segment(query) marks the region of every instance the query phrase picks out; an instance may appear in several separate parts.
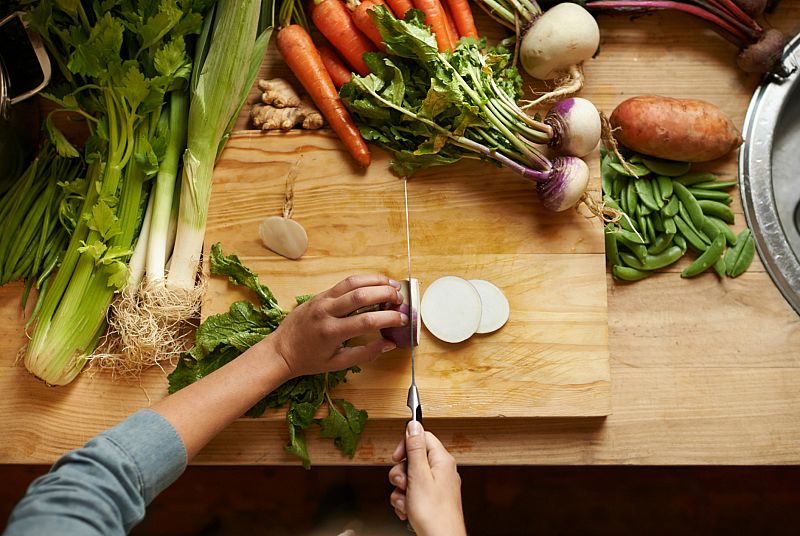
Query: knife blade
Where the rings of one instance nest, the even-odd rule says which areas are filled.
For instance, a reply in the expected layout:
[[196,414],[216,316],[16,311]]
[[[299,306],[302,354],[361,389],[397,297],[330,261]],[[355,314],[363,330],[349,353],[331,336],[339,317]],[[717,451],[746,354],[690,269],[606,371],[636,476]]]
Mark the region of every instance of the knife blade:
[[[412,316],[414,311],[410,311],[409,322],[409,326],[412,344],[410,349],[411,357],[411,383],[408,390],[407,401],[407,405],[411,412],[411,420],[414,421],[422,422],[422,407],[420,401],[419,394],[415,379],[415,345],[418,344],[415,327]],[[407,179],[404,179],[404,198],[407,250],[409,301],[410,304],[416,303],[411,295],[415,290],[411,283],[412,279],[411,262],[410,235],[409,210],[408,199]]]

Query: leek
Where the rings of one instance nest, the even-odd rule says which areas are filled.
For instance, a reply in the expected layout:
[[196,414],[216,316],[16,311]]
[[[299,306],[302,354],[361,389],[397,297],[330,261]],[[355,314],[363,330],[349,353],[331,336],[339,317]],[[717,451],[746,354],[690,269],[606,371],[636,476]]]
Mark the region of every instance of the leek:
[[187,148],[183,158],[183,170],[177,231],[173,253],[167,279],[167,287],[176,292],[194,291],[205,231],[214,164],[255,79],[271,33],[274,16],[272,0],[220,0],[209,17],[199,40],[191,86],[191,100],[189,112]]

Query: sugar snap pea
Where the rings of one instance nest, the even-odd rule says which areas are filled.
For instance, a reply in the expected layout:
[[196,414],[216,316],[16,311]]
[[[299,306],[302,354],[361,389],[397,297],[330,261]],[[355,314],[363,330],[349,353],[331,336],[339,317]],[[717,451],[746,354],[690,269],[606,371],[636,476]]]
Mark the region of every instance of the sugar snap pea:
[[709,237],[713,241],[718,235],[722,233],[722,230],[709,220],[711,218],[705,217],[703,225],[701,229],[705,235]]
[[698,229],[702,227],[704,217],[703,216],[703,212],[697,200],[688,189],[688,188],[679,182],[674,182],[674,190],[676,195],[686,210],[694,226]]
[[636,208],[638,205],[638,195],[636,192],[635,184],[632,183],[636,181],[629,181],[628,185],[625,192],[626,198],[625,200],[628,208],[627,213],[630,215],[634,215],[636,212]]
[[629,167],[633,173],[633,175],[627,171],[623,165],[616,162],[612,162],[608,164],[613,170],[621,174],[628,176],[641,177],[650,174],[650,170],[646,167],[642,165],[634,163],[629,163]]
[[674,217],[678,213],[679,209],[679,199],[675,196],[673,196],[661,211],[664,217]]
[[643,204],[652,210],[659,210],[660,208],[654,197],[650,179],[639,179],[634,181],[637,194]]
[[619,234],[617,234],[618,243],[623,245],[635,255],[638,259],[642,260],[646,257],[647,253],[647,248],[644,244],[639,244],[629,241],[625,238]]
[[672,197],[673,193],[673,183],[671,178],[662,175],[658,175],[656,179],[659,185],[659,189],[661,193],[662,199],[665,201]]
[[670,234],[676,234],[677,230],[674,219],[674,217],[663,217],[664,228],[664,232]]
[[733,187],[737,185],[737,181],[720,181],[716,180],[712,181],[697,183],[693,184],[692,187],[695,188],[713,190],[720,190],[729,188]]
[[734,246],[736,243],[736,236],[728,225],[728,224],[718,218],[711,216],[706,216],[706,220],[715,225],[726,237],[727,242],[730,246]]
[[726,266],[725,262],[724,255],[721,255],[713,265],[714,270],[720,279],[725,278],[726,274]]
[[645,244],[646,240],[645,237],[632,231],[623,228],[617,230],[618,234],[623,237],[629,241],[633,243],[640,244]]
[[625,264],[633,268],[640,270],[656,270],[672,264],[679,260],[683,254],[682,250],[677,246],[671,246],[658,254],[652,255],[648,254],[642,261],[634,256],[620,251],[620,257]]
[[650,217],[655,231],[663,233],[665,230],[664,225],[663,218],[660,212],[654,212]]
[[614,265],[612,268],[612,274],[617,279],[627,281],[637,281],[645,278],[651,275],[653,272],[638,270],[637,269],[621,265]]
[[628,179],[624,176],[615,173],[615,176],[612,182],[612,188],[611,193],[614,198],[618,198],[620,194],[624,189],[628,182]]
[[696,276],[714,265],[723,254],[726,241],[724,236],[720,233],[713,241],[709,247],[693,262],[681,272],[681,277],[687,278]]
[[648,219],[647,217],[647,236],[649,240],[649,244],[655,242],[656,238],[656,231],[652,220],[650,216]]
[[683,220],[698,237],[707,245],[711,243],[711,239],[710,239],[698,228],[694,224],[688,212],[683,204],[681,202],[679,210],[679,215]]
[[734,212],[725,204],[710,200],[701,200],[697,202],[701,208],[704,214],[717,217],[730,224],[734,224]]
[[705,252],[707,245],[690,226],[680,215],[676,215],[674,219],[677,229],[684,238],[685,238],[686,242],[699,252]]
[[614,225],[609,223],[605,228],[605,246],[606,258],[611,266],[622,264],[619,255],[618,246],[617,242],[616,229]]
[[731,277],[737,277],[743,273],[749,266],[754,258],[755,250],[755,243],[753,238],[749,229],[745,229],[737,236],[736,245],[729,249],[725,256],[726,274]]
[[707,172],[698,172],[694,173],[688,173],[678,177],[673,178],[673,181],[677,181],[686,186],[703,182],[715,181],[717,177],[713,173]]
[[732,201],[732,197],[726,192],[717,190],[707,190],[703,189],[689,188],[689,192],[698,200],[712,200],[721,202],[727,205],[730,205]]
[[685,253],[687,249],[688,246],[686,241],[681,235],[677,234],[676,233],[673,239],[673,243],[681,249],[683,253]]
[[637,219],[638,226],[640,231],[646,242],[649,242],[648,227],[648,221],[646,217],[640,214]]
[[642,157],[642,163],[654,173],[661,175],[672,177],[680,176],[685,174],[689,171],[691,164],[687,162],[672,161],[649,157]]
[[673,243],[674,234],[660,233],[656,238],[651,246],[649,246],[647,250],[649,255],[654,255],[658,254],[662,252]]

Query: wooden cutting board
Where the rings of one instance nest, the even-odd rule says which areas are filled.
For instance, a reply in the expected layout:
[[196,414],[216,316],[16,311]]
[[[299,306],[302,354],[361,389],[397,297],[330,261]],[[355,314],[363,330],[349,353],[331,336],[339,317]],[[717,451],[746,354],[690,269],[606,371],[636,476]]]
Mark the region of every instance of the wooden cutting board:
[[[556,214],[546,211],[538,202],[533,184],[485,162],[470,161],[417,174],[408,182],[412,268],[423,290],[437,277],[449,275],[490,280],[503,290],[511,305],[510,321],[499,331],[454,345],[440,342],[424,329],[417,353],[417,380],[426,418],[572,416],[598,416],[610,414],[610,393],[606,282],[601,223],[572,210]],[[373,148],[374,161],[367,171],[357,170],[337,140],[327,133],[266,134],[252,131],[237,133],[230,139],[216,167],[206,237],[206,248],[219,241],[226,253],[235,253],[271,288],[284,308],[292,307],[296,295],[323,291],[350,274],[379,272],[400,280],[407,276],[403,181],[388,171],[389,154]],[[409,351],[397,349],[367,365],[336,392],[377,418],[407,418],[406,398],[410,375]],[[287,173],[299,161],[294,190],[294,217],[308,232],[310,247],[300,260],[290,261],[262,247],[257,228],[264,217],[281,214]],[[222,278],[210,278],[203,306],[203,317],[226,310],[231,302],[246,296]],[[280,413],[267,413],[264,418],[281,418]]]

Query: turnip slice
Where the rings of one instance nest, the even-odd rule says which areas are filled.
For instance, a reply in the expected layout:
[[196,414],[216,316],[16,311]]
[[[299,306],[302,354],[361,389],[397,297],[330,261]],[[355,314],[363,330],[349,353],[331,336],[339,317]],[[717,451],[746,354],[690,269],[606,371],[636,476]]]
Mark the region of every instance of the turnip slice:
[[484,280],[475,279],[468,282],[474,286],[478,292],[482,303],[481,318],[476,333],[483,334],[495,331],[502,327],[508,320],[510,311],[509,302],[500,289],[491,282]]
[[464,279],[454,276],[444,276],[432,282],[426,290],[422,298],[420,310],[424,324],[430,333],[444,342],[457,343],[466,340],[476,332],[480,324],[482,307],[480,296],[476,287]]
[[403,304],[389,304],[386,309],[396,310],[408,316],[413,327],[405,326],[393,328],[385,328],[380,331],[383,337],[395,343],[399,348],[406,348],[419,345],[421,331],[421,323],[419,319],[420,301],[420,296],[419,281],[413,278],[401,281],[401,287],[400,292],[403,298]]

